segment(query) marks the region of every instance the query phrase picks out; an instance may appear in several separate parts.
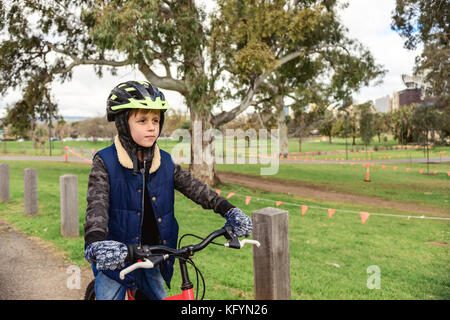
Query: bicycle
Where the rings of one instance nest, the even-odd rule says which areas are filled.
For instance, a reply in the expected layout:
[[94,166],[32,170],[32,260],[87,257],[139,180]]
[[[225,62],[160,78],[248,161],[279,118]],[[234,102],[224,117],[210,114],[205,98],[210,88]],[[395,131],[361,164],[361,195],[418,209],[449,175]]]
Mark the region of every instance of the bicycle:
[[[164,300],[198,300],[199,279],[199,275],[202,281],[203,292],[200,300],[203,300],[206,289],[203,276],[192,260],[195,253],[200,251],[207,247],[211,243],[217,245],[237,249],[241,249],[246,243],[258,246],[259,248],[260,244],[257,240],[244,239],[240,241],[228,226],[213,232],[205,238],[200,237],[192,234],[186,234],[181,237],[178,243],[178,249],[174,249],[169,247],[160,245],[150,246],[145,245],[141,246],[128,246],[129,254],[135,262],[120,272],[120,278],[124,279],[126,274],[140,268],[153,268],[171,257],[177,258],[179,261],[181,276],[181,293],[173,296],[166,297]],[[137,292],[127,288],[126,298],[129,300],[144,300],[147,298],[137,290]],[[196,271],[197,280],[196,287],[196,293],[194,297],[193,285],[189,277],[187,263],[193,266]],[[86,289],[85,300],[95,300],[95,280],[93,279]],[[187,236],[192,236],[203,240],[195,245],[188,245],[180,248],[181,240]],[[215,239],[222,236],[226,237],[227,242],[223,244],[214,242]]]

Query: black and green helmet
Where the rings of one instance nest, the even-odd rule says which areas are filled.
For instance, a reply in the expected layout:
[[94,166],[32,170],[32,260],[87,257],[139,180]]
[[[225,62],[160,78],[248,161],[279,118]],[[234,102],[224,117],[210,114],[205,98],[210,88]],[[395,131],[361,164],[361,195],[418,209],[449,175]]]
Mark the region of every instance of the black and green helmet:
[[107,100],[107,117],[108,121],[114,121],[116,116],[117,115],[129,109],[158,109],[163,112],[171,107],[169,105],[165,99],[164,95],[157,87],[146,81],[127,81],[116,86],[111,92]]

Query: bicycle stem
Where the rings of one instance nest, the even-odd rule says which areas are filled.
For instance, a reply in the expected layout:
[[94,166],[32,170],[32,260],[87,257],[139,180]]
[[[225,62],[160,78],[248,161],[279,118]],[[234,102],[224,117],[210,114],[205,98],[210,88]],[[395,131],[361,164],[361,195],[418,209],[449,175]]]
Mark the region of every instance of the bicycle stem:
[[180,288],[184,291],[184,290],[188,290],[193,288],[193,285],[189,278],[186,262],[187,261],[183,259],[179,259],[180,268],[182,283]]

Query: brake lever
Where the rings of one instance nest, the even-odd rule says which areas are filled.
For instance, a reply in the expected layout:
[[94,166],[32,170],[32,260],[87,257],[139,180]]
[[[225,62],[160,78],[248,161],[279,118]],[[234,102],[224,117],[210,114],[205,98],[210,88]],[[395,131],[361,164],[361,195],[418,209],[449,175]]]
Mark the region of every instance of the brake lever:
[[228,226],[227,226],[223,228],[227,231],[226,232],[224,235],[225,237],[228,241],[229,242],[224,245],[231,248],[241,249],[241,244],[237,236],[232,232],[232,228]]

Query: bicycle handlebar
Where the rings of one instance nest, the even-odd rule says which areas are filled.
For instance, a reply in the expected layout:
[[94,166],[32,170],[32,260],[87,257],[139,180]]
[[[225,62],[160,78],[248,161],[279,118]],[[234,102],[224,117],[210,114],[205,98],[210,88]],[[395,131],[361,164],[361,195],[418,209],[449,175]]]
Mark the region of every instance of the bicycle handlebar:
[[[255,245],[259,248],[260,244],[257,240],[244,239],[241,242],[232,231],[230,227],[225,227],[215,231],[209,235],[197,245],[191,245],[185,246],[179,249],[175,249],[165,246],[158,245],[152,246],[128,245],[128,254],[127,261],[132,262],[137,261],[139,262],[134,263],[120,272],[120,278],[123,280],[127,274],[139,268],[152,268],[164,261],[171,256],[186,258],[192,257],[194,253],[202,250],[207,246],[215,239],[223,235],[229,241],[223,245],[227,247],[238,249],[242,248],[247,243]],[[144,261],[139,261],[141,258]]]

